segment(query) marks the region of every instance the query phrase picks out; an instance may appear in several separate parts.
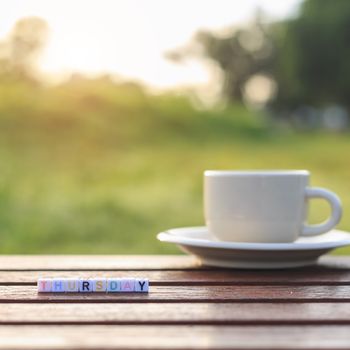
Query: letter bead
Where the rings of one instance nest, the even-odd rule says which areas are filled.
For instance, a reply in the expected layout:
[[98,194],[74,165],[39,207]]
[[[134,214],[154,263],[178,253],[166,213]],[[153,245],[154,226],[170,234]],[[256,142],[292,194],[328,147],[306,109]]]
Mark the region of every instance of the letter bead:
[[38,288],[38,292],[52,292],[52,279],[48,278],[39,278],[37,284]]
[[147,293],[149,290],[149,280],[147,279],[136,279],[135,282],[135,292],[143,292]]
[[105,278],[95,278],[97,279],[92,279],[93,287],[93,292],[106,292],[107,290],[107,279]]
[[64,293],[65,291],[64,279],[60,278],[53,278],[52,281],[52,292],[60,293]]
[[124,292],[134,292],[135,290],[135,278],[122,278],[121,281],[121,291]]
[[65,292],[79,292],[79,281],[81,280],[74,278],[66,278],[64,281]]
[[93,292],[93,281],[90,279],[80,279],[79,282],[79,292],[88,293]]
[[109,278],[107,281],[107,292],[111,293],[116,292],[120,292],[121,290],[121,286],[120,279],[116,278]]

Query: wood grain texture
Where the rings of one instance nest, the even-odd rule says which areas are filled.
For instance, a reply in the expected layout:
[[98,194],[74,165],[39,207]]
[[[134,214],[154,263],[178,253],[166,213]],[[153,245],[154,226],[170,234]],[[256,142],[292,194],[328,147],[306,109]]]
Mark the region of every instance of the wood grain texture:
[[289,326],[160,326],[119,326],[0,326],[0,349],[12,350],[21,349],[43,349],[47,350],[70,349],[156,349],[243,349],[333,349],[348,349],[350,345],[350,334],[348,326]]
[[[350,348],[350,257],[323,257],[317,266],[287,270],[271,271],[235,270],[200,267],[195,259],[184,256],[0,256],[0,349],[184,349],[341,349]],[[147,277],[151,280],[150,294],[125,293],[111,294],[60,293],[38,294],[35,284],[38,277],[96,277]]]
[[158,303],[165,302],[210,302],[214,303],[219,302],[266,302],[270,301],[279,302],[287,301],[292,302],[350,302],[350,296],[349,287],[345,286],[271,286],[268,285],[264,286],[154,286],[150,286],[150,293],[43,293],[37,293],[37,288],[32,286],[0,286],[0,303],[18,302],[35,302],[39,303],[48,302],[67,303],[80,302],[87,303],[91,302],[106,303],[140,302],[154,302]]
[[49,304],[0,304],[0,325],[17,324],[120,324],[124,325],[139,324],[177,325],[181,324],[200,325],[198,324],[216,325],[220,324],[225,325],[253,325],[328,324],[350,324],[350,303],[228,303],[203,303],[199,304],[187,303],[165,303],[160,305],[152,303],[144,304]]
[[181,285],[278,285],[350,285],[350,268],[348,269],[330,267],[320,265],[320,266],[302,268],[291,270],[262,271],[246,270],[236,270],[220,269],[204,270],[200,269],[196,270],[147,270],[127,271],[123,270],[119,271],[112,270],[104,271],[23,271],[0,271],[0,285],[36,285],[38,278],[43,277],[51,278],[58,277],[74,277],[81,278],[104,277],[148,277],[153,286]]
[[[84,270],[88,271],[105,270],[178,270],[196,269],[200,268],[205,269],[216,269],[211,267],[201,266],[198,260],[191,256],[175,255],[142,255],[136,256],[124,255],[100,255],[96,256],[92,255],[2,255],[0,258],[0,270],[5,271],[17,271],[54,270],[65,271]],[[345,270],[350,268],[350,257],[324,256],[319,260],[319,264]],[[294,270],[285,270],[289,272]]]

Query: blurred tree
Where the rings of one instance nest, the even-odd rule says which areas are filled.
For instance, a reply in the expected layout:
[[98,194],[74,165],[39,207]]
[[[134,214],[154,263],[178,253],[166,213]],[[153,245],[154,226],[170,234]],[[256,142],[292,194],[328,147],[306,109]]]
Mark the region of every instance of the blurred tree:
[[[249,82],[253,81],[256,76],[266,76],[272,79],[276,88],[266,101],[268,106],[281,115],[292,116],[294,111],[317,109],[325,109],[332,105],[347,109],[347,116],[350,110],[350,101],[349,97],[350,83],[350,0],[342,0],[325,1],[319,0],[305,0],[300,6],[299,11],[291,18],[277,22],[269,22],[264,19],[262,14],[258,12],[256,18],[250,25],[243,28],[233,30],[226,36],[206,31],[198,33],[190,47],[170,53],[169,58],[178,61],[190,56],[205,57],[214,61],[221,70],[223,75],[222,97],[233,102],[242,101]],[[255,90],[264,90],[267,84],[261,84]]]
[[276,52],[274,43],[271,35],[269,26],[264,23],[264,17],[262,12],[258,11],[254,21],[247,27],[232,30],[229,34],[221,35],[207,31],[198,32],[189,48],[181,49],[168,53],[167,57],[177,62],[194,55],[208,57],[216,63],[222,71],[223,79],[222,93],[224,98],[230,101],[235,101],[242,102],[244,95],[244,88],[248,81],[255,75],[265,75],[269,76],[273,73],[274,63]]
[[278,57],[274,75],[278,83],[278,92],[274,103],[274,107],[293,109],[300,105],[305,104],[321,107],[332,104],[340,104],[350,109],[350,101],[349,97],[350,83],[350,1],[345,0],[322,1],[318,0],[306,0],[301,6],[298,15],[294,18],[275,26],[275,41],[278,46]]
[[37,17],[27,17],[19,20],[15,25],[9,36],[4,41],[0,42],[0,76],[4,77],[9,76],[13,78],[26,79],[32,80],[34,76],[35,66],[38,56],[40,52],[46,43],[48,28],[46,21]]
[[267,33],[259,22],[255,22],[253,26],[246,29],[242,29],[235,32],[232,36],[224,38],[216,37],[208,32],[204,32],[198,33],[197,40],[202,43],[207,55],[218,63],[224,75],[224,81],[223,92],[225,97],[233,101],[242,101],[243,97],[244,86],[253,75],[264,73],[270,73],[272,67],[273,47]]

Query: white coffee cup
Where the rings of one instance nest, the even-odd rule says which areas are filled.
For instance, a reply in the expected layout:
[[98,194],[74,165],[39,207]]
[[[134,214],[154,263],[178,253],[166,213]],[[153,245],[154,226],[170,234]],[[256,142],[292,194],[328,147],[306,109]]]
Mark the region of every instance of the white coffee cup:
[[[337,225],[341,218],[342,212],[341,202],[337,195],[330,191],[322,188],[309,187],[309,172],[304,170],[268,171],[221,171],[209,170],[204,172],[204,207],[206,224],[210,233],[214,239],[225,241],[270,243],[293,242],[300,236],[313,236],[327,232]],[[305,224],[307,216],[308,198],[324,198],[330,203],[332,211],[329,219],[323,223],[315,225],[309,225]]]

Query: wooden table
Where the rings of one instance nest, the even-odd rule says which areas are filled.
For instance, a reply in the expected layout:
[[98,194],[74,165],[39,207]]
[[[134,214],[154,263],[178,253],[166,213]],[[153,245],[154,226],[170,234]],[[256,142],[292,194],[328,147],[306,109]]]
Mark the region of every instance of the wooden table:
[[[158,349],[337,349],[350,348],[350,257],[323,257],[318,266],[291,270],[269,271],[230,270],[200,267],[193,258],[185,256],[0,256],[0,349],[7,349]],[[148,277],[150,281],[150,291],[149,295],[132,293],[126,294],[37,294],[36,281],[39,276],[46,277],[92,277],[96,276],[119,277]]]

